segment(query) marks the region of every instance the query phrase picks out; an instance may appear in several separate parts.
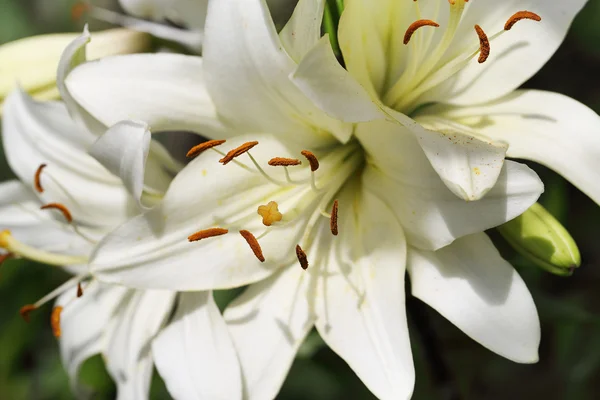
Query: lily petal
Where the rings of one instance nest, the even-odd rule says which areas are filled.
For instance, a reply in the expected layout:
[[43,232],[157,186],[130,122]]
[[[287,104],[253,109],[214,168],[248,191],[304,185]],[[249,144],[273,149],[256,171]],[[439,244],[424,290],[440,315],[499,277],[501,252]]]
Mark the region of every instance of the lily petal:
[[299,89],[320,108],[329,115],[346,122],[360,122],[386,118],[386,115],[363,87],[340,65],[333,52],[328,35],[324,35],[319,41],[306,55],[290,77]]
[[534,363],[538,361],[538,348],[540,341],[540,325],[535,305],[526,285],[511,265],[501,258],[493,244],[485,234],[481,233],[459,239],[449,246],[433,253],[410,248],[408,268],[411,279],[413,295],[419,298],[434,308],[472,338],[487,348],[513,361],[523,363]]
[[79,369],[85,360],[94,355],[102,352],[104,343],[104,332],[107,325],[116,308],[130,291],[123,287],[103,285],[92,281],[85,289],[84,295],[77,299],[75,290],[66,292],[58,298],[57,305],[64,307],[61,317],[61,336],[59,342],[62,361],[67,370],[74,393],[82,392],[78,382]]
[[600,154],[600,117],[593,111],[584,105],[566,96],[555,93],[533,90],[520,90],[499,100],[478,106],[466,107],[438,106],[426,112],[467,125],[496,140],[508,142],[509,146],[507,156],[532,160],[550,168],[562,175],[600,205],[600,159],[595,155]]
[[250,400],[270,399],[276,397],[292,364],[298,349],[313,325],[314,317],[310,310],[306,292],[308,276],[297,264],[287,266],[280,272],[267,279],[251,285],[227,307],[224,315],[241,364],[244,387],[244,398]]
[[[146,165],[148,161],[148,153],[150,149],[151,135],[147,125],[143,122],[129,121],[121,121],[112,127],[94,143],[90,150],[90,154],[111,172],[121,178],[126,188],[136,201],[141,209],[147,209],[142,200],[142,195],[144,188],[144,179],[146,175]],[[154,173],[152,177],[153,183],[165,191],[172,178],[164,169],[154,167],[151,171]]]
[[56,202],[61,203],[70,209],[76,221],[93,226],[114,226],[137,212],[135,204],[118,178],[114,176],[88,154],[86,150],[96,137],[76,125],[70,117],[63,104],[54,102],[37,102],[18,89],[7,98],[3,126],[2,138],[8,162],[12,169],[22,182],[30,182],[30,189],[34,190],[34,177],[40,164],[48,164],[41,175],[41,182],[45,191],[40,196],[45,203]]
[[[436,100],[442,102],[459,105],[476,104],[499,98],[515,90],[537,72],[553,55],[563,41],[574,18],[586,3],[586,0],[574,0],[567,2],[550,2],[546,0],[510,0],[499,2],[492,0],[483,0],[468,4],[456,34],[454,44],[446,51],[446,58],[441,62],[449,61],[449,58],[470,48],[469,52],[478,47],[478,38],[473,32],[473,26],[478,23],[489,34],[502,31],[505,23],[515,12],[522,10],[529,10],[541,15],[542,21],[538,23],[527,21],[519,22],[510,30],[491,42],[490,56],[485,63],[479,64],[473,60],[462,70],[439,87],[431,91],[423,101]],[[473,38],[468,41],[463,38]]]
[[67,78],[65,84],[74,99],[92,115],[107,126],[111,126],[122,120],[132,119],[147,122],[154,132],[168,130],[186,130],[210,136],[223,135],[225,130],[217,116],[215,108],[207,92],[204,75],[202,58],[198,57],[163,53],[165,54],[140,54],[110,57],[81,65],[72,71]]
[[[131,219],[103,239],[92,258],[91,268],[96,277],[107,282],[122,283],[141,288],[158,288],[174,290],[202,290],[237,287],[266,278],[287,261],[295,257],[294,248],[308,223],[309,213],[297,216],[291,222],[269,228],[274,230],[259,241],[266,259],[262,264],[255,256],[238,230],[248,230],[259,236],[266,229],[257,213],[258,206],[277,199],[281,212],[293,214],[297,201],[309,201],[305,209],[313,212],[320,201],[309,188],[301,186],[291,189],[274,184],[257,171],[244,154],[229,165],[221,165],[218,161],[222,156],[211,150],[200,155],[183,169],[174,179],[162,203],[143,215]],[[260,143],[250,152],[260,165],[265,165],[273,156],[294,157],[302,148],[282,143],[269,135],[250,135],[238,137],[227,142],[227,148],[233,148],[255,139]],[[189,243],[188,237],[196,232],[215,227],[230,229],[228,234]],[[283,169],[268,167],[271,177],[286,182]]]
[[305,54],[317,44],[321,35],[321,26],[323,18],[325,0],[300,0],[297,5],[290,19],[279,35],[281,42],[288,54],[296,63],[300,63]]
[[173,319],[152,343],[152,352],[158,370],[172,396],[177,399],[242,399],[242,385],[238,360],[225,323],[212,296],[212,292],[208,292],[185,293],[181,294],[177,311]]
[[73,40],[65,49],[60,59],[57,70],[57,80],[56,85],[73,121],[83,130],[88,130],[95,134],[99,134],[105,131],[105,126],[88,112],[85,108],[81,107],[73,97],[65,83],[66,78],[74,68],[83,63],[87,60],[86,51],[86,46],[92,40],[86,23],[82,34]]
[[371,163],[365,170],[362,178],[365,186],[382,198],[395,213],[402,224],[410,245],[429,250],[436,250],[449,244],[457,238],[497,226],[514,218],[522,213],[535,202],[543,191],[543,184],[534,172],[525,165],[510,161],[505,161],[495,186],[481,200],[470,202],[457,198],[446,186],[432,167],[414,136],[399,129],[397,125],[381,121],[377,121],[367,124],[360,124],[357,129],[357,136],[370,156]]
[[333,142],[334,138],[328,132],[343,141],[349,136],[353,126],[327,116],[299,91],[289,78],[297,65],[285,51],[269,13],[265,0],[221,0],[209,3],[209,16],[206,26],[206,38],[203,52],[207,77],[206,83],[212,98],[221,116],[233,126],[245,131],[268,132],[280,135],[288,141],[301,136],[305,145],[309,147],[319,147]]
[[402,227],[391,210],[377,197],[365,190],[361,194],[351,193],[349,188],[347,193],[340,196],[341,211],[338,220],[340,224],[340,238],[344,238],[346,242],[338,241],[332,243],[329,256],[320,275],[324,277],[321,284],[322,294],[316,297],[316,308],[318,315],[316,326],[324,341],[345,360],[376,397],[383,399],[410,399],[413,390],[415,375],[412,358],[405,308],[404,281],[407,249]]
[[107,340],[104,352],[107,370],[114,380],[117,386],[117,398],[123,400],[142,400],[148,398],[153,367],[153,363],[151,351],[151,341],[169,314],[175,298],[175,293],[166,291],[132,291],[133,293],[119,305],[118,312],[111,321],[106,332]]

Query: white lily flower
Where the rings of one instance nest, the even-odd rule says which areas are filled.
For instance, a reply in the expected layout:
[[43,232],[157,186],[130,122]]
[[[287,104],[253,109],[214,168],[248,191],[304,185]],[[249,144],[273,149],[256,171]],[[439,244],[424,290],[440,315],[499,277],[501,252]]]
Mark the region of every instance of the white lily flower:
[[[454,193],[466,199],[480,199],[493,185],[505,156],[528,159],[541,163],[561,174],[598,203],[600,199],[599,178],[600,120],[594,112],[573,99],[554,93],[535,90],[515,90],[541,68],[561,44],[573,19],[585,4],[585,0],[558,2],[542,0],[512,0],[500,2],[489,0],[435,0],[429,1],[347,0],[340,22],[338,38],[348,73],[341,68],[327,43],[311,52],[294,72],[293,79],[303,91],[313,99],[328,99],[318,104],[330,114],[347,121],[363,119],[348,108],[349,104],[368,106],[374,100],[387,112],[394,110],[405,115],[391,114],[415,133],[433,166]],[[352,78],[359,82],[365,90],[352,92],[345,81]],[[307,1],[308,14],[319,16],[321,12],[316,2]],[[440,134],[425,136],[420,127]],[[444,162],[439,162],[439,154],[447,155]],[[467,165],[457,160],[470,159]]]
[[[56,80],[56,71],[62,53],[69,43],[79,35],[75,33],[58,33],[29,37],[4,44],[0,48],[0,117],[2,113],[4,98],[19,85],[35,98],[41,100],[58,99],[60,96],[55,84]],[[135,53],[147,50],[150,46],[150,38],[147,34],[125,29],[113,29],[96,33],[89,49],[89,59],[95,59],[110,55]]]
[[[216,399],[215,393],[228,399],[241,397],[241,381],[238,362],[224,322],[210,292],[181,294],[176,302],[176,291],[136,290],[100,283],[90,277],[86,264],[99,239],[116,226],[160,199],[172,179],[172,173],[180,168],[157,142],[150,141],[148,127],[142,123],[124,122],[111,127],[101,137],[84,128],[86,124],[99,130],[100,125],[71,101],[62,81],[69,68],[85,60],[82,44],[90,40],[88,31],[68,47],[60,63],[58,84],[67,103],[36,102],[20,89],[7,97],[2,139],[9,164],[20,180],[0,183],[0,261],[10,257],[21,257],[52,265],[64,267],[76,276],[32,305],[25,305],[21,311],[24,317],[59,295],[51,320],[56,337],[60,337],[61,354],[75,393],[81,393],[76,381],[80,366],[90,356],[100,353],[104,355],[109,373],[117,383],[118,399],[147,399],[154,365],[163,373],[168,384],[173,369],[185,367],[181,360],[172,358],[173,350],[185,351],[191,339],[186,336],[191,329],[203,340],[192,345],[210,361],[188,388],[168,387],[179,398],[193,398],[197,394]],[[164,326],[176,303],[177,311],[168,326]]]
[[[206,132],[221,124],[221,131],[211,130],[214,139],[190,151],[197,157],[176,176],[160,205],[124,224],[103,239],[90,262],[92,273],[101,281],[143,289],[194,291],[252,285],[225,312],[242,367],[245,398],[275,398],[303,338],[314,325],[328,344],[344,359],[379,398],[409,398],[415,381],[405,314],[404,276],[408,268],[414,283],[414,293],[487,348],[517,362],[536,362],[540,325],[532,298],[517,272],[502,258],[482,231],[514,218],[534,203],[543,190],[540,180],[527,166],[510,161],[503,162],[496,185],[480,201],[467,203],[453,194],[439,177],[411,130],[391,121],[377,120],[355,126],[340,122],[319,110],[289,77],[299,68],[297,59],[303,60],[322,43],[314,28],[321,21],[306,13],[307,2],[301,2],[287,27],[278,36],[263,0],[220,0],[209,4],[204,59],[161,54],[108,58],[76,67],[65,82],[74,99],[94,117],[106,123],[131,115],[164,129],[173,125]],[[379,112],[372,102],[371,110],[351,109],[366,116]],[[202,357],[192,349],[186,359]]]

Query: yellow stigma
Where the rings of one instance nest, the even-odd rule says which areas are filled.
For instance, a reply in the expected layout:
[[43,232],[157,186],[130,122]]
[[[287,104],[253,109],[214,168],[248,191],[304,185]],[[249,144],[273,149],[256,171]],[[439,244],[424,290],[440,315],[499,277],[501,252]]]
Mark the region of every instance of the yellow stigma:
[[32,247],[21,242],[14,238],[9,230],[0,231],[0,247],[16,255],[30,260],[55,266],[74,265],[87,263],[88,258],[84,256],[76,256],[52,253]]
[[278,205],[275,201],[271,201],[266,205],[262,205],[258,207],[258,213],[263,219],[263,224],[266,226],[271,226],[275,222],[281,221],[283,216],[278,209]]

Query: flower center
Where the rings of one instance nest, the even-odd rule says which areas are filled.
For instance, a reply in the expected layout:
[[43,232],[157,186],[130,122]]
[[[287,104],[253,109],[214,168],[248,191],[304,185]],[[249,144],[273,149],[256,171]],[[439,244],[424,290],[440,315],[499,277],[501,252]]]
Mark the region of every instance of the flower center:
[[419,2],[415,0],[413,2],[418,20],[408,26],[405,33],[403,43],[408,46],[407,61],[402,73],[382,96],[384,103],[393,108],[406,114],[412,113],[422,102],[423,95],[463,69],[478,55],[478,63],[485,63],[492,50],[491,43],[500,36],[511,29],[518,21],[525,19],[541,22],[541,16],[529,11],[519,11],[508,18],[502,30],[490,36],[486,34],[484,28],[479,25],[474,26],[475,34],[473,38],[478,38],[478,43],[462,48],[459,52],[448,57],[448,51],[457,40],[472,40],[465,38],[455,38],[468,0],[448,0],[449,14],[446,24],[441,28],[445,30],[440,38],[436,41],[435,29],[441,26],[435,21],[437,15],[430,19],[422,19]]
[[[309,257],[303,249],[308,249],[314,240],[314,229],[324,216],[328,219],[332,235],[338,236],[338,214],[339,202],[334,198],[339,191],[364,163],[364,154],[357,141],[318,152],[303,150],[299,152],[308,162],[308,166],[299,158],[275,156],[267,162],[268,167],[284,169],[285,181],[274,177],[264,169],[251,153],[251,149],[260,144],[256,141],[247,142],[225,153],[215,148],[225,142],[222,140],[206,142],[191,149],[188,155],[194,157],[209,149],[217,152],[223,156],[219,161],[225,165],[231,163],[252,172],[261,174],[268,182],[281,188],[271,194],[266,204],[256,203],[254,198],[242,206],[255,211],[244,212],[242,218],[223,220],[219,227],[206,228],[191,234],[188,238],[189,243],[226,234],[237,230],[245,241],[256,258],[262,262],[268,258],[269,254],[264,254],[259,241],[266,236],[297,223],[301,220],[305,221],[304,231],[301,236],[301,243],[297,243],[295,253],[301,267],[306,270],[309,265]],[[236,159],[241,156],[248,156],[254,168],[250,168]],[[249,231],[248,225],[253,226],[258,236]],[[256,219],[261,220],[262,224],[256,225]]]

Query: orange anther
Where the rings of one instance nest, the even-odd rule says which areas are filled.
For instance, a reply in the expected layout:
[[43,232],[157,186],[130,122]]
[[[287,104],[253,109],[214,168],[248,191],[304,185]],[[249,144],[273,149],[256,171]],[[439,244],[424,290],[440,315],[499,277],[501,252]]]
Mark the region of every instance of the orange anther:
[[82,297],[84,293],[82,288],[81,283],[78,283],[77,288],[77,298]]
[[61,314],[63,310],[63,307],[59,306],[55,306],[52,311],[50,320],[51,326],[53,333],[56,338],[60,338],[62,332],[61,331],[60,320],[61,322]]
[[247,142],[236,148],[230,151],[222,158],[218,161],[220,162],[224,165],[228,164],[230,162],[235,158],[247,152],[255,146],[258,145],[258,141],[250,141],[252,142]]
[[480,44],[480,55],[478,60],[479,64],[485,62],[489,56],[490,52],[490,44],[487,36],[483,30],[479,25],[475,25],[474,27],[477,34],[479,38]]
[[191,158],[198,156],[198,155],[207,150],[222,144],[226,142],[226,140],[210,140],[193,147],[193,148],[190,149],[186,155],[186,157]]
[[228,233],[228,229],[218,228],[211,228],[203,230],[197,232],[193,234],[188,237],[189,242],[193,242],[212,237],[223,235]]
[[412,23],[408,28],[405,33],[403,42],[405,45],[408,44],[412,36],[416,30],[424,26],[428,26],[439,27],[439,24],[431,20],[421,19],[423,20],[418,20]]
[[34,186],[36,190],[39,194],[44,192],[44,188],[41,184],[41,176],[43,169],[48,165],[46,164],[41,164],[36,171],[34,178]]
[[28,304],[22,307],[21,306],[20,312],[19,310],[21,317],[26,321],[24,322],[29,322],[30,320],[30,313],[38,308],[34,305],[32,304]]
[[319,167],[319,162],[316,156],[311,152],[307,150],[302,150],[301,153],[309,162],[311,169],[312,172],[316,171]]
[[276,157],[269,160],[268,164],[271,166],[296,166],[301,164],[301,161],[296,159],[279,157]]
[[307,270],[309,266],[306,253],[303,250],[300,246],[301,245],[297,245],[296,248],[296,254],[299,262],[303,270]]
[[73,221],[72,215],[68,209],[63,205],[59,203],[50,203],[40,207],[41,210],[52,209],[59,210],[63,215],[66,220],[70,223]]
[[252,233],[246,230],[240,230],[239,232],[246,241],[259,261],[264,262],[265,260],[264,256],[263,255],[262,250],[258,241]]
[[333,235],[337,236],[338,234],[338,200],[335,200],[333,204],[330,221],[330,229]]
[[504,29],[504,30],[508,31],[509,30],[519,21],[523,19],[528,19],[533,20],[538,22],[541,21],[541,17],[533,12],[527,11],[523,10],[525,11],[520,11],[514,14],[509,18],[505,24]]

